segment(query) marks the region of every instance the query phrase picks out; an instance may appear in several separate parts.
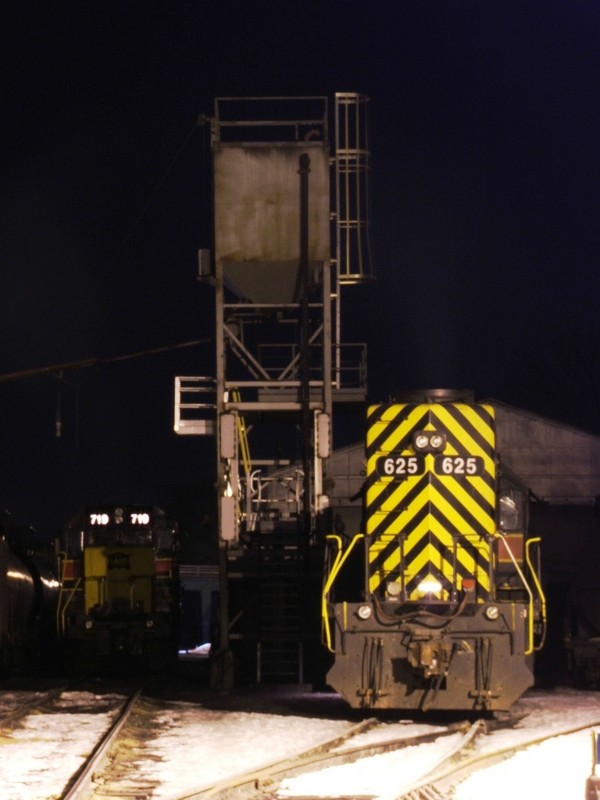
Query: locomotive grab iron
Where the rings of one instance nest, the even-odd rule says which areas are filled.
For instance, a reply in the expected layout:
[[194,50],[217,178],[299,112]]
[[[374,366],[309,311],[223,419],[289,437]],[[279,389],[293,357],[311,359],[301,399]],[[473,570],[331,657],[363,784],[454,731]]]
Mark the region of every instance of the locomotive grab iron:
[[[527,488],[503,467],[496,451],[493,407],[473,401],[471,395],[435,389],[401,401],[370,406],[367,413],[366,478],[364,497],[364,530],[345,543],[339,535],[327,537],[334,552],[325,582],[322,608],[325,642],[335,658],[326,680],[353,707],[409,709],[469,709],[506,710],[533,682],[533,653],[542,646],[545,626],[545,602],[538,574],[540,539],[527,536]],[[360,593],[347,579],[361,562]]]

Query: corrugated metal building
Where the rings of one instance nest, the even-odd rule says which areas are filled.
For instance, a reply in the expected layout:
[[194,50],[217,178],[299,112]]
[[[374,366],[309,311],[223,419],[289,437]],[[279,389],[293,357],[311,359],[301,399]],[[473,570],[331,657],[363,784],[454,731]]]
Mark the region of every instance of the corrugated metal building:
[[600,437],[569,426],[496,401],[489,401],[495,407],[498,449],[502,459],[526,484],[537,497],[551,504],[560,505],[593,505],[600,492]]
[[[537,498],[552,505],[575,505],[592,506],[600,493],[600,437],[570,426],[494,400],[485,400],[495,408],[498,450],[502,460],[530,489]],[[333,507],[360,507],[360,492],[364,477],[364,444],[360,443],[334,451],[329,466],[329,474],[333,481],[329,494]]]

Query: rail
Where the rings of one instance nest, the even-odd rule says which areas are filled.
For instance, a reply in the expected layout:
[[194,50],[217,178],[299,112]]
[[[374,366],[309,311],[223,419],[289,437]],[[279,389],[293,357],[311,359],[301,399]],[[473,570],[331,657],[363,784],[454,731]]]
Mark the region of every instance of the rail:
[[[502,541],[517,572],[527,593],[529,599],[528,606],[528,644],[523,655],[529,655],[541,648],[542,643],[535,645],[534,620],[535,601],[533,592],[515,556],[514,555],[506,537],[500,531],[496,531],[496,537]],[[539,537],[528,540],[526,550],[527,563],[531,573],[540,601],[542,620],[545,629],[546,620],[545,615],[546,604],[542,588],[530,558],[530,546],[540,541]]]
[[[251,473],[251,462],[248,433],[243,416],[238,414],[237,417],[237,425],[239,445],[240,448],[246,481],[249,482],[249,478]],[[233,388],[231,391],[233,402],[238,403],[241,401],[239,389]]]
[[126,702],[108,730],[100,740],[90,755],[79,770],[75,774],[63,793],[59,796],[59,800],[78,800],[87,796],[90,792],[94,774],[107,757],[110,748],[117,738],[132,712],[143,690],[138,689]]
[[533,544],[537,544],[541,541],[541,537],[535,537],[528,540],[526,544],[526,559],[529,569],[537,590],[540,602],[540,610],[542,626],[542,631],[539,642],[535,649],[540,650],[543,646],[545,640],[546,630],[546,599],[536,570],[531,560],[530,549]]
[[58,554],[61,560],[61,573],[59,585],[59,592],[56,610],[56,625],[59,638],[64,637],[66,630],[66,615],[69,606],[78,591],[82,581],[81,576],[77,576],[73,575],[74,582],[72,586],[67,588],[67,567],[75,563],[73,559],[68,559],[68,555],[65,551]]
[[475,771],[482,771],[518,752],[522,757],[523,751],[559,737],[572,735],[598,726],[599,722],[586,722],[527,739],[520,740],[512,744],[469,756],[464,752],[465,758],[457,759],[460,750],[453,755],[452,759],[446,759],[446,766],[440,765],[398,794],[391,794],[386,800],[443,800],[450,796],[454,796],[454,789]]
[[[463,720],[449,724],[444,731],[438,729],[410,737],[388,738],[347,747],[346,743],[366,731],[384,727],[377,719],[369,718],[354,725],[343,734],[324,741],[302,752],[219,780],[178,796],[172,800],[234,800],[246,800],[250,797],[261,800],[278,796],[277,790],[282,781],[311,771],[358,762],[363,758],[431,742],[440,738],[458,733],[469,736],[473,726]],[[479,722],[474,725],[479,728]]]

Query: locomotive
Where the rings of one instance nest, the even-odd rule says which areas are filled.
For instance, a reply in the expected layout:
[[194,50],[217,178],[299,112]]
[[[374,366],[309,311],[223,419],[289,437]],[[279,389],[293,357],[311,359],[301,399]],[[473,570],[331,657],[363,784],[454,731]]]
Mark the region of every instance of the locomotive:
[[474,401],[471,393],[434,389],[367,408],[366,477],[363,493],[363,530],[345,541],[338,533],[327,537],[332,554],[326,574],[322,606],[324,642],[334,656],[326,681],[354,708],[436,710],[506,710],[533,682],[533,657],[544,641],[545,601],[539,577],[540,538],[528,536],[528,489],[502,465],[496,451],[493,407]]
[[55,620],[59,585],[55,573],[52,555],[38,547],[33,547],[14,532],[0,536],[0,674],[10,674],[35,671],[43,664],[46,671],[52,664],[56,643],[55,636]]
[[59,638],[63,645],[66,663],[79,670],[165,669],[176,662],[179,632],[178,526],[155,506],[127,506],[96,506],[86,508],[84,514],[74,518],[62,529],[59,546],[60,588],[57,617]]

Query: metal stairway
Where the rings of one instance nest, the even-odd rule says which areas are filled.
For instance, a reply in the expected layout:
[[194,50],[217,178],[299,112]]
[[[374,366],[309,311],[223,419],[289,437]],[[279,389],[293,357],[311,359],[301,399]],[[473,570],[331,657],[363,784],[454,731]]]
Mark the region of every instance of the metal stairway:
[[259,627],[257,649],[257,678],[259,683],[303,683],[303,653],[300,626],[300,588],[301,562],[297,545],[282,546],[280,542],[271,544],[261,545],[261,552],[259,572],[259,607],[258,611]]

